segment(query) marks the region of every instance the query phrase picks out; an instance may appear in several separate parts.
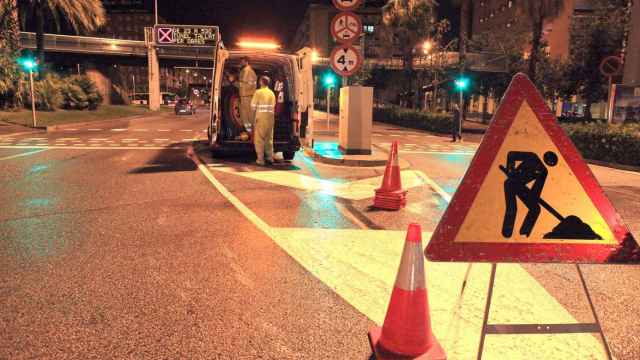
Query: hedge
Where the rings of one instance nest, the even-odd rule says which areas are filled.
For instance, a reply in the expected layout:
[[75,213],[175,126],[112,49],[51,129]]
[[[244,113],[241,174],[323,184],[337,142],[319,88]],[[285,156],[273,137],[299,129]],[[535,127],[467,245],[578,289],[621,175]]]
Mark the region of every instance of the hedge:
[[[634,166],[640,166],[640,124],[610,125],[600,122],[586,123],[560,124],[581,153],[584,158],[595,160]],[[386,107],[384,108],[375,108],[373,116],[375,121],[383,122],[410,128],[446,134],[451,133],[451,116],[447,114],[428,113],[416,110],[396,107]]]

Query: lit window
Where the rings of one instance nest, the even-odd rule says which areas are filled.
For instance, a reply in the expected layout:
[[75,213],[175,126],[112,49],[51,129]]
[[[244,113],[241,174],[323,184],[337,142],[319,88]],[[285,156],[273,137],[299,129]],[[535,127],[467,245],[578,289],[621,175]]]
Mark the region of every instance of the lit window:
[[482,17],[480,20],[480,23],[483,23],[484,21],[484,20]]
[[480,4],[481,7],[484,7],[485,6],[485,2],[483,1],[481,1]]
[[508,8],[511,8],[513,4],[513,1],[508,1]]
[[507,28],[510,28],[511,26],[511,22],[508,22],[506,25]]
[[363,31],[370,34],[374,33],[375,29],[375,26],[373,25],[363,25]]
[[490,14],[490,18],[493,18],[494,17],[494,13],[492,11]]

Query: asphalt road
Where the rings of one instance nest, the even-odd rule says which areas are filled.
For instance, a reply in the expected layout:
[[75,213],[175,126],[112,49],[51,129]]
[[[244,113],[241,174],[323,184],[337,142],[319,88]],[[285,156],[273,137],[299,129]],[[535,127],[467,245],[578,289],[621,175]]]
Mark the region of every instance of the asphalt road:
[[[418,222],[424,227],[425,243],[448,205],[446,194],[453,194],[478,144],[450,144],[447,138],[382,125],[375,128],[374,143],[382,149],[396,139],[402,142],[400,156],[411,165],[403,171],[403,183],[409,190],[409,206],[398,213],[372,210],[372,190],[378,186],[384,168],[346,168],[315,163],[299,153],[294,161],[269,168],[255,167],[249,157],[214,159],[198,140],[206,138],[206,113],[178,118],[170,114],[133,121],[128,128],[77,128],[59,132],[0,136],[0,358],[239,359],[368,359],[371,354],[366,335],[368,326],[382,322],[395,275],[407,223]],[[592,322],[591,315],[572,265],[500,265],[492,322]],[[452,359],[475,359],[489,268],[474,264],[464,296],[458,294],[467,264],[426,264],[434,331]],[[640,306],[636,301],[640,280],[637,266],[581,266],[613,354],[619,359],[640,359]],[[484,359],[569,359],[602,358],[600,343],[591,335],[543,337],[488,337]],[[640,174],[593,166],[594,173],[634,233],[640,234]],[[195,145],[197,161],[187,157],[188,146]]]

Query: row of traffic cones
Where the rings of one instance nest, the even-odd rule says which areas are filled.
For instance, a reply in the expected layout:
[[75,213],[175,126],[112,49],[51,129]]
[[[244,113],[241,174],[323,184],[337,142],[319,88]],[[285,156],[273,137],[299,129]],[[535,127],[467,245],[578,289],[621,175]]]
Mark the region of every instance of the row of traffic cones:
[[[383,327],[374,327],[369,330],[369,339],[373,352],[378,360],[399,359],[442,360],[446,359],[446,354],[434,335],[431,326],[425,276],[422,242],[422,234],[420,225],[414,223],[409,225],[400,265],[384,322]],[[398,153],[398,141],[393,141],[381,187],[375,190],[374,207],[389,210],[398,210],[406,206],[406,199],[407,191],[402,189]]]
[[380,188],[375,190],[374,207],[389,210],[398,210],[406,206],[406,199],[407,191],[402,189],[399,163],[398,158],[398,142],[394,141],[391,147],[391,150],[383,178],[382,184]]
[[434,336],[431,325],[427,292],[425,278],[421,226],[417,224],[410,224],[408,229],[402,257],[384,322],[382,328],[378,327],[371,328],[368,335],[373,352],[378,360],[403,359],[438,360],[446,360],[446,355],[442,347]]

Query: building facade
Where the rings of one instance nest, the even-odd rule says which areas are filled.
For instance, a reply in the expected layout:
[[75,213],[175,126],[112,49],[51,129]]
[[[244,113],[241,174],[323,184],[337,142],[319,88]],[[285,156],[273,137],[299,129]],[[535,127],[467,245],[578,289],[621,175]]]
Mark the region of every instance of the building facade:
[[[328,57],[336,43],[331,35],[330,26],[333,17],[339,13],[339,10],[331,6],[319,4],[310,4],[298,27],[295,35],[288,48],[294,51],[304,47],[308,47],[314,49],[322,57]],[[382,24],[382,11],[380,6],[366,6],[358,8],[355,12],[361,17],[363,25],[363,36],[360,42],[354,45],[364,47],[364,55],[368,57],[375,56],[378,52],[380,44],[380,40],[376,34],[376,28]]]
[[[481,0],[473,2],[472,37],[477,38],[487,34],[491,34],[499,39],[500,36],[507,37],[512,36],[514,31],[521,31],[530,32],[531,26],[531,19],[526,15],[523,2],[516,0]],[[586,21],[593,11],[588,0],[565,0],[564,8],[557,17],[543,25],[543,39],[547,46],[546,51],[553,58],[566,58],[569,54],[570,36],[572,28],[579,25],[580,21]]]
[[623,83],[629,85],[640,86],[640,1],[634,1],[631,11],[631,19],[628,37],[626,54],[625,55],[624,74]]

